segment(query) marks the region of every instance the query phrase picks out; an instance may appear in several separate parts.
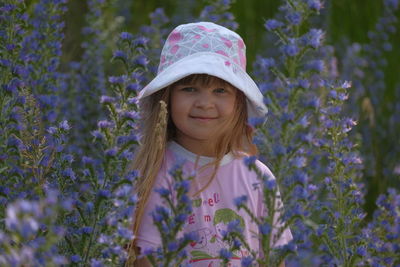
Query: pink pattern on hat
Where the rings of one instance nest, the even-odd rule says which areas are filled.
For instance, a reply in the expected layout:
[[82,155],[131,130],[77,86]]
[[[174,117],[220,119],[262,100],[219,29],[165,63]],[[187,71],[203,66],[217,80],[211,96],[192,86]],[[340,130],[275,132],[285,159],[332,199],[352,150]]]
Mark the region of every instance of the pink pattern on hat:
[[229,57],[228,54],[227,54],[223,51],[221,50],[219,50],[215,52],[224,56]]
[[171,51],[169,51],[173,54],[176,54],[177,50],[178,52],[179,46],[180,45],[174,45],[171,49]]
[[[204,23],[196,23],[181,25],[174,29],[168,37],[163,49],[158,72],[162,72],[166,68],[180,60],[197,53],[213,53],[229,58],[230,64],[238,64],[244,72],[246,67],[245,48],[245,44],[239,35],[225,28],[215,24],[206,22]],[[225,66],[229,66],[226,63]]]
[[223,37],[221,37],[221,39],[227,47],[231,48],[233,44],[232,43],[230,40]]
[[208,32],[212,32],[216,30],[214,29],[209,29],[204,26],[200,25],[197,27],[202,30]]
[[182,38],[182,36],[180,32],[175,30],[169,35],[168,40],[169,44],[173,46],[174,45],[179,42]]

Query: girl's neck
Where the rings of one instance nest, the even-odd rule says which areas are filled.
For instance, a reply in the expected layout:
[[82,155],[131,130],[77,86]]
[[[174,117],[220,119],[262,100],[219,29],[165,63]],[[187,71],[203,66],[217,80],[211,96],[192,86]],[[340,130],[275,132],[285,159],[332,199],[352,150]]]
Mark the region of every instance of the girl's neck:
[[175,138],[175,140],[174,141],[189,151],[195,154],[200,156],[211,157],[215,157],[215,151],[213,147],[213,144],[208,140],[196,140],[196,143],[191,140],[189,141],[184,138]]

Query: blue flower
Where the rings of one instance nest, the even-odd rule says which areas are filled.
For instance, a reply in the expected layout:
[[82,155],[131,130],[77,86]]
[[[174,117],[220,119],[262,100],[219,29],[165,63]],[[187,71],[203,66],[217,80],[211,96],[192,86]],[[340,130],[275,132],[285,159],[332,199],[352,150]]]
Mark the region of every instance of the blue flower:
[[233,232],[237,233],[241,233],[243,230],[241,226],[241,221],[239,219],[235,219],[237,220],[230,221],[227,226],[227,232],[229,233]]
[[93,228],[88,226],[84,226],[86,227],[83,227],[80,229],[82,234],[91,234],[93,232]]
[[69,131],[71,128],[69,125],[67,120],[62,121],[59,125],[59,128],[65,131]]
[[275,179],[271,178],[267,178],[266,180],[265,178],[264,184],[265,188],[269,189],[270,190],[274,190],[276,187],[276,183]]
[[108,81],[112,84],[120,84],[124,83],[124,79],[125,81],[124,77],[120,76],[110,76],[108,79]]
[[110,198],[112,194],[111,193],[109,190],[102,189],[97,192],[98,197],[103,198]]
[[323,7],[321,1],[319,0],[307,0],[307,3],[309,7],[310,8],[318,12]]
[[133,42],[134,46],[139,47],[143,47],[147,44],[149,40],[147,38],[143,37],[138,37],[140,38],[136,38]]
[[147,58],[145,57],[147,56],[141,55],[139,56],[134,59],[134,63],[140,66],[145,67],[147,66],[149,62]]
[[270,234],[271,232],[271,227],[269,223],[265,223],[261,225],[259,225],[259,229],[261,233],[261,234],[266,235]]
[[163,187],[159,187],[161,188],[157,188],[153,190],[158,193],[161,197],[168,197],[171,193],[172,192],[168,189]]
[[244,267],[248,267],[252,266],[253,262],[253,258],[250,256],[245,256],[247,257],[243,257],[241,260],[241,266]]
[[250,156],[248,157],[244,157],[244,159],[243,160],[245,165],[249,167],[253,166],[255,163],[257,159],[257,157],[255,156]]
[[265,122],[265,118],[261,117],[252,117],[250,118],[249,119],[249,123],[252,127],[256,128],[254,127],[258,127],[260,126]]
[[75,255],[77,254],[73,255],[70,257],[71,262],[74,263],[78,263],[82,261],[82,257],[81,259],[80,255]]
[[313,70],[318,72],[322,72],[324,69],[324,62],[321,60],[313,60],[309,61],[306,65],[306,68],[310,70]]
[[113,56],[114,58],[118,58],[124,60],[128,59],[127,58],[127,55],[125,54],[126,53],[120,50],[116,50],[115,52],[114,50]]
[[277,20],[273,19],[269,19],[269,21],[268,19],[264,25],[265,26],[267,30],[271,31],[276,30],[276,29],[284,26],[285,25],[281,22]]
[[167,246],[168,250],[174,252],[172,251],[176,251],[178,248],[178,243],[175,241],[171,241],[173,242],[169,242]]
[[319,48],[322,44],[323,36],[324,38],[324,33],[322,30],[318,29],[311,29],[308,33],[301,38],[301,41],[305,43],[304,44],[309,46],[315,49]]
[[285,54],[292,57],[297,55],[300,51],[297,45],[293,43],[283,46],[283,50]]
[[122,32],[120,35],[120,38],[124,40],[131,40],[133,37],[134,36],[130,33],[126,32]]
[[234,198],[234,204],[236,207],[238,209],[247,202],[248,198],[246,195],[242,195],[242,196]]
[[136,92],[140,90],[141,88],[140,84],[136,83],[131,83],[127,85],[126,89],[127,91],[131,91]]
[[118,148],[114,147],[114,148],[107,149],[105,152],[105,155],[108,157],[115,157],[118,152]]
[[117,100],[116,99],[115,97],[112,97],[104,95],[102,97],[101,95],[100,102],[100,103],[104,104],[108,104],[113,103]]
[[97,125],[100,129],[110,128],[114,126],[115,125],[111,122],[106,120],[102,120],[98,122]]
[[286,17],[290,24],[297,25],[299,25],[301,23],[302,17],[300,13],[298,12],[291,12],[293,13],[289,13]]
[[223,259],[227,259],[227,260],[231,259],[233,255],[232,252],[225,248],[222,248],[219,252],[219,256]]

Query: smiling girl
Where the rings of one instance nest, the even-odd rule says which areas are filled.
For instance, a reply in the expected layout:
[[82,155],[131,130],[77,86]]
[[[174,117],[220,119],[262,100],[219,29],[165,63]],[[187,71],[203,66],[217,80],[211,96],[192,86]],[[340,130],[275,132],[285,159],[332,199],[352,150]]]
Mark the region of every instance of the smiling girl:
[[[161,187],[172,188],[173,179],[168,172],[180,158],[184,158],[183,173],[188,175],[196,173],[196,177],[192,180],[189,194],[193,200],[200,199],[199,205],[193,206],[193,211],[183,229],[183,233],[195,232],[201,236],[201,241],[188,246],[189,263],[193,266],[220,266],[219,251],[227,244],[220,240],[221,232],[229,222],[240,218],[244,238],[250,246],[251,251],[261,252],[258,226],[245,212],[237,210],[233,202],[234,198],[247,195],[247,207],[258,217],[266,215],[262,188],[256,186],[259,182],[257,175],[245,165],[242,158],[257,154],[257,148],[252,142],[253,130],[248,123],[249,117],[265,117],[267,112],[261,92],[246,71],[245,45],[240,36],[224,27],[208,22],[201,22],[181,25],[174,29],[168,37],[162,51],[157,76],[141,91],[139,96],[143,123],[141,145],[133,163],[133,168],[139,170],[141,178],[136,186],[139,201],[134,220],[135,244],[138,256],[136,266],[146,266],[150,263],[140,255],[146,248],[155,248],[161,245],[160,233],[153,224],[151,214],[157,204],[163,203],[160,197],[153,189]],[[272,246],[279,246],[288,243],[292,237],[289,229],[285,229],[281,235],[276,235],[279,224],[276,220],[273,226]],[[230,266],[240,266],[241,259],[251,254],[247,249],[242,248],[231,257]],[[256,161],[256,165],[263,174],[274,179],[269,169],[261,161]]]

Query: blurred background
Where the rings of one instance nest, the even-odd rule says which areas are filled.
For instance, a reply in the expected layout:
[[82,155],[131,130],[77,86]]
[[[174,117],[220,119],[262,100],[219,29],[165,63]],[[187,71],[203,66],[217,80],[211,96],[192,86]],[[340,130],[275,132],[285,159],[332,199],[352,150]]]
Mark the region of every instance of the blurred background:
[[[399,10],[390,13],[390,4],[397,1],[361,0],[335,0],[325,2],[320,15],[312,21],[315,27],[322,28],[325,32],[325,43],[332,47],[337,79],[352,80],[353,86],[346,109],[349,115],[359,122],[351,135],[360,143],[360,151],[364,161],[363,180],[366,185],[365,191],[367,195],[365,208],[369,215],[374,208],[374,203],[378,194],[385,192],[388,187],[400,188],[400,135],[399,121],[400,113],[399,101],[400,97],[400,33]],[[111,75],[119,70],[109,62],[116,42],[112,33],[126,31],[136,35],[144,25],[149,25],[153,22],[150,14],[158,8],[162,8],[166,16],[164,23],[167,29],[171,29],[179,24],[199,20],[201,10],[213,1],[169,0],[117,0],[104,2],[101,18],[97,18],[96,23],[100,23],[102,30],[97,41],[103,48],[98,56],[103,58],[105,75]],[[234,16],[238,26],[236,30],[244,39],[247,46],[248,70],[251,74],[256,55],[272,56],[277,45],[268,36],[264,26],[265,21],[277,15],[282,1],[274,0],[235,0],[229,10]],[[88,21],[96,18],[87,15],[92,11],[89,3],[97,1],[69,1],[65,19],[66,24],[63,48],[62,69],[68,70],[71,62],[81,62],[85,52],[83,44],[87,36],[83,33]],[[156,66],[158,62],[150,62]],[[102,116],[96,113],[94,117]]]

